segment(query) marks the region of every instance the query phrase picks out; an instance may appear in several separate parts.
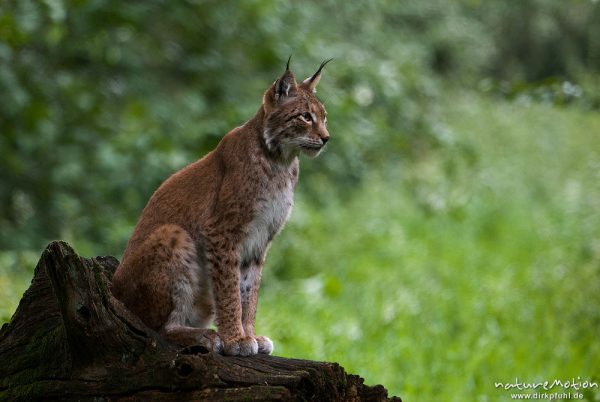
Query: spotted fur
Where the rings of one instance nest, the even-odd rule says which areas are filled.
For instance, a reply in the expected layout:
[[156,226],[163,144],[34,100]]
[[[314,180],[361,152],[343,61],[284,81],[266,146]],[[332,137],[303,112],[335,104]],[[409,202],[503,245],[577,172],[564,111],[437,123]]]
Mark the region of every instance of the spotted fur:
[[[281,229],[290,215],[299,169],[298,157],[300,153],[313,157],[319,154],[329,139],[325,108],[314,94],[323,66],[312,76],[298,84],[289,67],[263,95],[262,105],[254,117],[226,135],[212,152],[172,175],[153,194],[141,215],[113,279],[113,293],[149,326],[159,331],[170,341],[181,345],[202,344],[210,350],[231,355],[249,355],[272,352],[273,344],[269,338],[255,335],[256,306],[265,256],[272,240]],[[214,321],[217,331],[208,328]]]

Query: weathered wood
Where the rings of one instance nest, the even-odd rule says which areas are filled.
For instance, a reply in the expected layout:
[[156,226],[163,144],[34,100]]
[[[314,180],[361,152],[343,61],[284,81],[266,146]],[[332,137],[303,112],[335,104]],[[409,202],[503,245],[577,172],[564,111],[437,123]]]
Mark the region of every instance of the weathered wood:
[[28,400],[50,399],[73,400],[187,400],[217,401],[256,400],[290,401],[297,400],[381,401],[388,400],[386,389],[380,385],[373,387],[365,386],[359,376],[349,375],[337,364],[260,355],[251,357],[225,357],[208,351],[199,345],[177,350],[155,333],[111,295],[110,281],[119,261],[112,257],[81,258],[65,242],[53,242],[45,250],[35,270],[34,277],[10,322],[0,329],[0,400]]

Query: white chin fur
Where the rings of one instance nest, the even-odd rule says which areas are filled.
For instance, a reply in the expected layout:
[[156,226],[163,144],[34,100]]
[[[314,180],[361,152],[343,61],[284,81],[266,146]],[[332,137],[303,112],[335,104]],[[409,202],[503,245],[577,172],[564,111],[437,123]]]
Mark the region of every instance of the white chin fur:
[[319,155],[322,149],[323,148],[310,148],[302,147],[301,149],[302,153],[311,158],[313,158]]

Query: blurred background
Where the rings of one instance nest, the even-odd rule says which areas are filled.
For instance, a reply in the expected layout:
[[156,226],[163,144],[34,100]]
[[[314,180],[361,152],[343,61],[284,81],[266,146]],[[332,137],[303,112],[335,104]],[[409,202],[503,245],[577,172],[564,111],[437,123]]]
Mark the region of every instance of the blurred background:
[[[120,257],[138,216],[154,189],[169,175],[212,149],[226,132],[253,116],[260,104],[262,93],[282,72],[289,54],[298,79],[311,75],[323,59],[336,58],[325,69],[318,94],[328,109],[331,140],[325,153],[315,160],[303,160],[292,219],[271,247],[263,282],[257,323],[259,332],[273,338],[277,355],[338,362],[351,372],[362,374],[368,384],[381,383],[407,401],[489,401],[510,399],[509,392],[495,388],[494,382],[600,378],[600,2],[587,0],[337,1],[220,1],[4,0],[0,10],[0,321],[9,321],[46,244],[53,239],[66,239],[82,256],[113,255]],[[598,388],[580,391],[587,400],[600,400]]]

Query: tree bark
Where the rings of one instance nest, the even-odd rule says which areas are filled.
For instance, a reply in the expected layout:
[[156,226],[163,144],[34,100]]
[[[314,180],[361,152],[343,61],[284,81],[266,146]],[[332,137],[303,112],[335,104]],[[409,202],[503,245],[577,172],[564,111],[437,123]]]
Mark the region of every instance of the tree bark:
[[387,390],[381,385],[368,387],[359,376],[347,374],[337,363],[318,362],[261,355],[250,357],[226,357],[210,352],[198,345],[178,350],[145,325],[111,294],[110,281],[119,261],[112,257],[83,258],[77,255],[69,245],[63,242],[53,242],[46,249],[37,265],[31,285],[24,295],[10,323],[4,325],[0,331],[0,400],[30,400],[49,399],[72,400],[194,400],[211,401],[236,400],[311,401],[401,401],[395,397],[388,399]]

